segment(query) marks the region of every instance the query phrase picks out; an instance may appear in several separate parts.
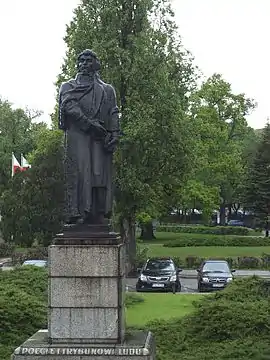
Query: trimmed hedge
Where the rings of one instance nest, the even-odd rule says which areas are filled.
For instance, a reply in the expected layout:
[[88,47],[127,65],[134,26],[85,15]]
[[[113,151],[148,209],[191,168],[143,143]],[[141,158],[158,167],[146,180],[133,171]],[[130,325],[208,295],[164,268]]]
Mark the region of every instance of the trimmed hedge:
[[244,227],[240,227],[220,226],[211,227],[205,226],[169,226],[163,225],[158,227],[157,226],[156,231],[161,232],[165,232],[186,233],[198,233],[203,234],[224,235],[240,235],[245,236],[249,234],[249,229]]
[[[227,261],[232,268],[241,269],[270,269],[270,254],[262,254],[262,257],[248,257],[246,256],[234,258],[230,257],[221,257],[215,258],[211,257],[211,260],[223,260]],[[179,268],[188,269],[194,269],[198,268],[203,261],[209,259],[201,257],[193,256],[188,256],[184,259],[179,257],[173,257],[174,261]]]
[[197,233],[194,237],[190,236],[181,235],[181,238],[179,239],[166,242],[163,246],[166,247],[189,247],[194,246],[192,247],[207,246],[240,246],[244,247],[261,246],[270,246],[270,238],[263,237],[259,237],[225,236],[208,236],[202,235],[198,236]]
[[0,245],[0,257],[8,257],[12,256],[12,253],[13,255],[15,249],[15,245],[12,244],[2,243]]
[[38,247],[36,248],[30,248],[28,249],[24,252],[17,252],[15,251],[12,255],[12,261],[14,265],[18,264],[18,265],[22,264],[25,260],[47,260],[48,256],[48,248],[46,247]]

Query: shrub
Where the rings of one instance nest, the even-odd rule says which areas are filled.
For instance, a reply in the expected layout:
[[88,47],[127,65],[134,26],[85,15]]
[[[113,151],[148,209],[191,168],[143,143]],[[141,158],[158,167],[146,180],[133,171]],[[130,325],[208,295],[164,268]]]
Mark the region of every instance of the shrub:
[[15,249],[15,245],[11,244],[4,243],[0,243],[0,257],[8,257],[12,256],[13,253]]
[[35,260],[37,259],[42,260],[46,260],[48,257],[48,248],[44,247],[38,247],[34,248],[30,248],[26,250],[28,251],[22,252],[14,252],[12,256],[12,262],[15,264],[21,264],[26,260]]
[[45,299],[45,295],[47,290],[47,278],[45,269],[34,267],[25,267],[10,271],[4,271],[0,273],[0,325],[1,337],[0,356],[1,360],[9,360],[13,350],[31,336],[38,330],[47,327],[47,307]]
[[11,283],[13,287],[30,295],[34,295],[41,300],[47,300],[47,292],[48,276],[47,269],[42,268],[34,266],[24,266],[10,271],[4,271],[0,272],[0,284],[4,287],[8,287]]
[[241,246],[245,247],[260,246],[270,246],[270,238],[251,237],[223,236],[211,236],[207,237],[207,235],[195,236],[190,236],[181,235],[181,238],[164,243],[163,247],[186,247],[193,246],[197,247],[202,246]]
[[219,226],[215,227],[205,226],[169,226],[163,225],[157,227],[156,231],[163,232],[189,233],[211,234],[216,235],[240,235],[244,236],[249,234],[249,230],[247,228],[241,227]]
[[238,267],[240,268],[244,268],[255,269],[261,267],[262,267],[262,263],[261,258],[253,257],[238,257]]
[[206,296],[202,300],[195,303],[195,311],[181,319],[175,319],[168,321],[155,321],[150,323],[145,326],[145,330],[149,330],[153,332],[157,346],[157,360],[175,360],[179,359],[186,360],[261,360],[269,358],[269,342],[270,338],[269,334],[270,320],[268,308],[269,285],[265,280],[254,277],[246,279],[241,279],[237,280],[228,286],[224,291],[215,293],[214,295]]
[[136,269],[142,267],[145,263],[148,258],[148,251],[149,251],[148,247],[141,246],[138,241],[136,252],[135,265],[136,271]]
[[187,256],[184,260],[178,257],[174,257],[174,260],[177,266],[181,268],[191,269],[195,269],[198,268],[201,263],[205,260],[211,259],[212,260],[226,260],[231,268],[244,269],[269,269],[270,267],[270,263],[264,261],[264,257],[240,257],[236,258],[228,257],[215,257],[203,258],[195,256],[189,255],[191,256]]

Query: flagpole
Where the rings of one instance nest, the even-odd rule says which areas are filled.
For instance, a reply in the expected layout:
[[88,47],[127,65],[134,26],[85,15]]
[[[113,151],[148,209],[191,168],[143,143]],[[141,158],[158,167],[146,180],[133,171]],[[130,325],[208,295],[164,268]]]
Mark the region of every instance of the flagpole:
[[11,168],[12,172],[11,175],[13,178],[14,174],[14,154],[12,151],[12,170]]

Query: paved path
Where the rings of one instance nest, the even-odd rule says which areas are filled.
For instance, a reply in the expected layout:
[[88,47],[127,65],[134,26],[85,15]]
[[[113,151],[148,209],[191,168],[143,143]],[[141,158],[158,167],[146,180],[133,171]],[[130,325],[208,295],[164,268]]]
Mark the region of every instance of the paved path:
[[[197,271],[195,270],[183,270],[181,273],[182,292],[177,294],[186,293],[197,293]],[[270,280],[270,271],[254,270],[237,270],[234,274],[235,276],[240,277],[246,277],[256,275],[263,278],[269,278]],[[127,278],[126,280],[127,290],[130,291],[136,291],[135,288],[136,283],[137,279],[135,278]]]

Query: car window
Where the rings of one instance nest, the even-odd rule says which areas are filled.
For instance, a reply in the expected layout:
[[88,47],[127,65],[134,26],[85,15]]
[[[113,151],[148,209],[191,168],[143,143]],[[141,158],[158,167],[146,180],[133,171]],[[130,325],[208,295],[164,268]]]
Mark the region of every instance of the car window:
[[174,266],[172,262],[170,261],[150,261],[152,260],[148,261],[146,265],[145,270],[174,270]]
[[219,273],[226,272],[230,272],[230,270],[227,263],[223,262],[208,262],[210,263],[205,263],[202,269],[203,272],[221,272]]

